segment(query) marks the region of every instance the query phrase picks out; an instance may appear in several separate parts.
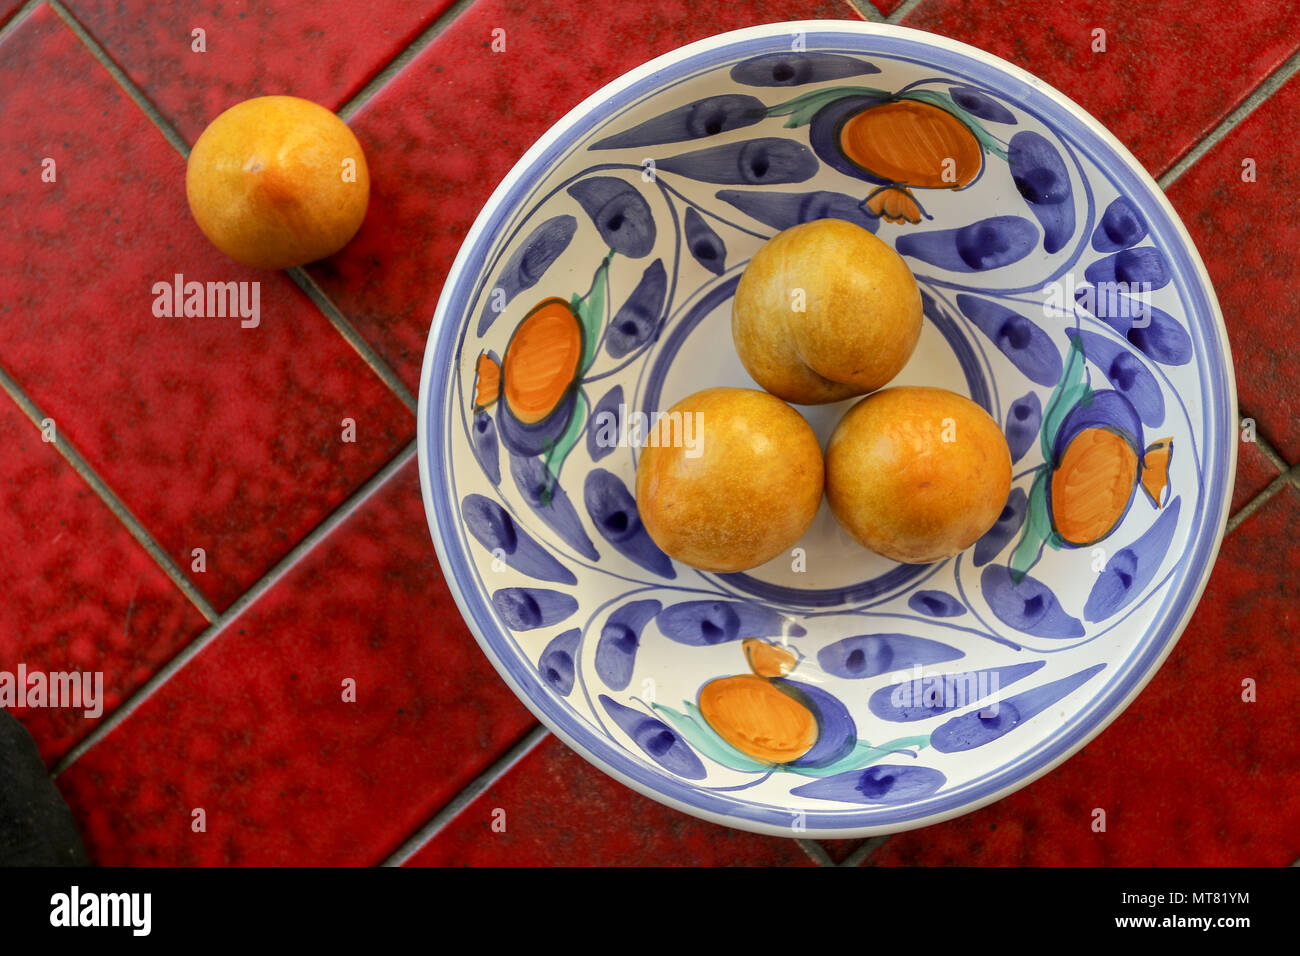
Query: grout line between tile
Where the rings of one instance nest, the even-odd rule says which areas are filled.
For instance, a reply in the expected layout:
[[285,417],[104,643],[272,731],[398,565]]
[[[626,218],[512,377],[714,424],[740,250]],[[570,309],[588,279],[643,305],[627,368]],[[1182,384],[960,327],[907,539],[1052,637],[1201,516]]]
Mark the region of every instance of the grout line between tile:
[[1289,472],[1277,476],[1269,485],[1229,518],[1226,524],[1224,534],[1225,538],[1238,528],[1244,521],[1261,508],[1271,498],[1289,483],[1293,483],[1294,479]]
[[830,867],[835,865],[824,848],[819,843],[814,840],[808,839],[796,839],[795,841],[812,860],[820,866]]
[[440,15],[402,51],[367,82],[358,92],[339,108],[337,113],[344,121],[348,121],[366,105],[380,89],[426,48],[463,12],[472,4],[474,0],[458,0]]
[[56,778],[105,737],[186,664],[220,636],[229,624],[272,587],[321,541],[345,521],[415,455],[416,443],[413,439],[404,448],[298,543],[295,547],[222,613],[213,619],[212,624],[160,668],[124,702],[106,716],[60,760],[50,774]]
[[[1255,442],[1261,451],[1279,472],[1287,472],[1291,467],[1282,456],[1258,431],[1260,420],[1256,418],[1252,418],[1256,426]],[[1244,422],[1249,416],[1242,415],[1239,409],[1239,422],[1238,426],[1239,434]]]
[[[397,375],[361,336],[340,310],[302,269],[290,269],[285,272],[308,296],[326,316],[334,327],[352,346],[375,374],[379,376],[411,411],[416,411],[416,400]],[[116,64],[90,33],[76,21],[59,0],[48,0],[59,15],[78,36],[96,59],[110,72],[117,83],[148,116],[163,135],[183,157],[189,157],[189,147],[138,87]]]
[[897,24],[919,6],[924,0],[904,0],[894,11],[885,18],[885,22],[892,24]]
[[37,6],[45,0],[27,0],[10,18],[7,22],[0,26],[0,43],[23,22]]
[[861,865],[891,838],[887,835],[870,838],[857,848],[838,865],[842,867],[857,867]]
[[417,410],[417,400],[394,371],[361,335],[342,312],[304,269],[300,267],[286,270],[286,274],[316,305],[336,329],[349,343],[370,368],[413,413]]
[[[125,527],[143,549],[193,605],[211,622],[217,619],[218,613],[130,510],[87,462],[66,437],[59,435],[56,419],[54,447],[111,512]],[[19,407],[39,430],[47,416],[4,369],[0,369],[0,387]]]
[[1300,50],[1298,50],[1248,94],[1246,98],[1208,134],[1197,143],[1157,180],[1161,189],[1166,190],[1188,169],[1215,147],[1237,126],[1286,82],[1300,70]]
[[59,0],[47,0],[56,13],[81,41],[92,55],[111,74],[118,85],[153,122],[162,134],[184,158],[189,155],[189,147],[156,107],[114,61],[108,53],[99,43],[75,18]]
[[877,23],[881,23],[885,22],[885,18],[870,0],[844,0],[848,5],[865,20]]
[[413,834],[392,854],[380,865],[384,867],[400,867],[441,831],[470,803],[508,773],[516,764],[539,745],[550,734],[545,725],[538,724],[510,748],[506,753],[463,789],[431,819]]

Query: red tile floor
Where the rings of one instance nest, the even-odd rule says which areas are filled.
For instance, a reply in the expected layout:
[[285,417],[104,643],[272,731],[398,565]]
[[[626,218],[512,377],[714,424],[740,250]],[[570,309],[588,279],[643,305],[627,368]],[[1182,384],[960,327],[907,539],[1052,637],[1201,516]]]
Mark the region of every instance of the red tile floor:
[[[18,709],[73,810],[94,861],[105,864],[1166,864],[1291,864],[1300,854],[1300,754],[1293,707],[1300,690],[1300,552],[1291,545],[1300,515],[1300,378],[1286,364],[1300,359],[1296,142],[1300,129],[1300,0],[1249,0],[1224,9],[1197,2],[878,0],[775,0],[759,3],[477,0],[342,2],[0,0],[0,541],[0,666],[104,672],[104,715]],[[1230,533],[1203,601],[1168,663],[1118,722],[1062,767],[1006,800],[955,821],[883,840],[814,842],[762,837],[706,824],[639,797],[588,765],[540,728],[488,667],[443,586],[421,509],[412,438],[420,356],[443,278],[481,203],[535,137],[590,91],[646,59],[703,36],[761,21],[856,17],[920,27],[979,45],[1045,78],[1108,124],[1160,181],[1196,239],[1219,293],[1236,361],[1241,410],[1258,440],[1242,442]],[[306,96],[339,111],[362,140],[375,178],[369,215],[357,239],[331,260],[261,279],[267,314],[254,350],[236,322],[154,320],[151,288],[158,276],[239,278],[189,219],[182,186],[186,145],[228,104],[272,91]],[[340,680],[378,691],[340,708]],[[1107,833],[1091,832],[1092,806],[1108,807]],[[1255,679],[1258,701],[1241,703],[1243,679]],[[506,29],[507,52],[491,52],[493,29]],[[356,442],[338,440],[343,418],[355,421]],[[1239,175],[1246,158],[1256,160],[1255,182]],[[202,807],[207,831],[190,826]]]

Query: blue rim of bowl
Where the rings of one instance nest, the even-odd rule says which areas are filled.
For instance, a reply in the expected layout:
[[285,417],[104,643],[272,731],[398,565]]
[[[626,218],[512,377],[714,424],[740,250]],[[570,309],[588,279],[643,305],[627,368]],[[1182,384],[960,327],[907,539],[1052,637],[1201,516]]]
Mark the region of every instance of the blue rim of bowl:
[[[1226,332],[1209,277],[1189,235],[1161,190],[1126,148],[1078,105],[1019,67],[965,44],[908,28],[848,21],[822,20],[767,24],[710,37],[656,58],[613,81],[575,107],[529,149],[493,193],[465,239],[445,283],[426,344],[417,409],[417,452],[426,517],[445,577],[465,621],[498,672],[541,723],[596,766],[646,796],[702,819],[761,833],[831,838],[865,837],[921,827],[968,813],[1024,787],[1081,749],[1127,707],[1175,646],[1203,592],[1223,537],[1236,458],[1236,396]],[[820,811],[809,807],[775,807],[704,790],[674,777],[597,734],[567,707],[558,707],[533,667],[516,654],[465,557],[469,545],[455,510],[448,455],[445,396],[458,359],[460,330],[483,263],[503,224],[557,161],[611,116],[643,96],[708,67],[763,53],[787,52],[794,33],[803,33],[809,50],[849,48],[862,55],[882,55],[918,62],[999,90],[1063,134],[1142,210],[1153,235],[1168,252],[1197,348],[1198,371],[1211,392],[1202,396],[1203,471],[1210,473],[1197,522],[1190,533],[1195,549],[1185,558],[1139,645],[1069,722],[1012,761],[956,788],[915,803]]]

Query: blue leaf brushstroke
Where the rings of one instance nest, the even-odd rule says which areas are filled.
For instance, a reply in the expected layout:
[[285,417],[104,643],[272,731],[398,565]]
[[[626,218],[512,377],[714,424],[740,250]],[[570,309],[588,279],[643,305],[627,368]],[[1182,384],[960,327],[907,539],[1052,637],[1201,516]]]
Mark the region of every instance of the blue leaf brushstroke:
[[938,752],[947,753],[968,751],[996,740],[1056,703],[1081,686],[1106,667],[1106,663],[1099,663],[1068,677],[1043,685],[996,703],[996,707],[988,707],[955,717],[939,726],[931,735],[931,744]]
[[893,722],[907,722],[926,719],[969,706],[997,693],[1001,688],[1016,682],[1042,668],[1046,662],[1041,660],[987,669],[927,676],[889,685],[874,692],[869,699],[868,706],[872,714],[881,719]]
[[715,230],[710,227],[694,207],[686,207],[683,227],[688,249],[693,257],[707,270],[719,276],[724,272],[727,252],[725,243]]
[[1016,118],[1007,108],[979,90],[965,86],[953,86],[948,89],[954,102],[967,112],[981,119],[1004,124],[1016,124]]
[[966,606],[946,592],[935,590],[917,590],[909,597],[908,604],[909,608],[919,613],[934,617],[945,618],[960,616],[967,612]]
[[1171,280],[1171,272],[1163,253],[1153,247],[1145,246],[1120,250],[1090,264],[1085,271],[1085,279],[1093,284],[1108,283],[1120,283],[1130,286],[1145,284],[1152,291],[1164,288]]
[[695,600],[669,606],[657,615],[656,623],[660,631],[669,638],[679,643],[695,646],[706,646],[729,642],[749,637],[792,636],[804,636],[806,629],[766,606],[736,601]]
[[507,625],[515,630],[529,630],[558,623],[569,617],[578,607],[578,601],[570,595],[547,589],[523,587],[510,587],[500,589],[493,593],[491,600],[495,608]]
[[573,572],[517,525],[510,514],[497,502],[478,494],[469,494],[462,500],[461,511],[462,519],[471,535],[496,556],[500,556],[506,565],[526,575],[541,580],[570,585],[578,583]]
[[586,444],[589,455],[594,462],[599,461],[614,451],[616,444],[599,441],[599,435],[612,432],[616,435],[621,434],[624,403],[622,385],[614,385],[597,403],[591,413],[587,427]]
[[1028,204],[1044,231],[1043,247],[1049,254],[1062,250],[1074,233],[1076,223],[1072,187],[1065,163],[1056,148],[1043,136],[1028,130],[1017,133],[1011,140],[1008,149],[1008,163],[1015,187]]
[[1090,622],[1105,620],[1131,603],[1151,581],[1167,554],[1177,525],[1181,499],[1176,496],[1162,511],[1147,531],[1133,543],[1115,552],[1107,562],[1090,593],[1083,612],[1084,619]]
[[652,599],[631,602],[621,606],[610,614],[602,628],[595,651],[594,666],[599,677],[611,689],[624,690],[631,680],[642,632],[645,626],[662,608],[662,602]]
[[1085,356],[1099,368],[1114,388],[1128,400],[1144,423],[1150,426],[1158,426],[1165,419],[1165,404],[1159,385],[1154,376],[1137,357],[1117,343],[1097,333],[1071,329],[1066,332],[1072,338],[1077,338],[1083,348]]
[[584,484],[584,504],[598,532],[620,553],[643,568],[669,579],[676,578],[676,573],[672,561],[651,539],[640,518],[635,499],[619,477],[604,469],[595,468],[587,473]]
[[1059,639],[1081,637],[1086,633],[1081,623],[1064,611],[1055,595],[1048,586],[1035,578],[1027,575],[1018,585],[1012,581],[1010,569],[1001,565],[990,565],[981,574],[981,589],[987,603],[999,620],[1020,632],[1044,638]]
[[1041,426],[1042,410],[1040,399],[1036,393],[1030,392],[1010,404],[1006,421],[1005,432],[1013,464],[1019,461],[1034,443],[1037,438]]
[[1020,261],[1033,251],[1038,241],[1038,229],[1029,220],[1014,216],[998,216],[988,218],[957,228],[905,234],[896,240],[896,249],[900,253],[953,272],[972,273],[1001,267]]
[[605,348],[609,355],[615,359],[623,357],[651,339],[658,329],[668,285],[667,275],[662,259],[655,259],[644,271],[636,286],[613,317],[605,333]]
[[1041,385],[1053,386],[1061,376],[1062,360],[1059,351],[1046,332],[1020,314],[992,301],[963,293],[956,296],[956,303],[965,316],[1028,378]]
[[593,176],[572,184],[567,191],[579,204],[592,220],[605,243],[616,252],[631,258],[639,258],[648,254],[655,247],[656,227],[649,204],[636,188],[621,179],[605,176]]
[[1100,252],[1113,252],[1130,247],[1144,239],[1148,233],[1148,226],[1140,211],[1131,201],[1121,196],[1112,201],[1104,212],[1092,236],[1091,243],[1093,249]]
[[942,663],[958,659],[964,656],[962,651],[937,641],[898,633],[855,635],[835,642],[823,648],[818,654],[818,663],[823,670],[834,676],[849,679],[863,679],[915,666]]
[[501,477],[499,448],[495,424],[491,416],[484,410],[479,410],[474,413],[471,428],[471,443],[474,454],[485,474],[494,486],[500,484]]
[[794,788],[790,791],[792,795],[860,804],[898,804],[915,802],[936,793],[944,784],[947,779],[942,772],[933,768],[890,764],[878,764],[862,770],[856,770],[827,777]]
[[554,481],[541,459],[511,455],[511,472],[520,493],[533,511],[564,540],[584,556],[592,560],[598,559],[599,554],[583,528],[577,512],[563,488]]
[[995,523],[976,543],[973,555],[973,563],[977,568],[994,559],[1017,533],[1023,524],[1028,508],[1028,496],[1023,489],[1018,487],[1011,490],[1007,502]]
[[734,81],[750,86],[769,87],[786,87],[879,73],[879,68],[868,62],[842,54],[817,52],[781,52],[760,55],[741,62],[732,67],[730,75]]
[[561,633],[546,646],[539,658],[538,669],[544,681],[561,695],[567,697],[573,688],[575,680],[575,658],[582,631],[576,628]]
[[599,695],[599,700],[611,718],[636,744],[646,755],[670,773],[688,779],[703,779],[708,773],[698,757],[682,739],[665,723],[615,701],[605,695]]
[[[534,229],[507,261],[503,267],[480,315],[476,333],[481,336],[487,331],[507,304],[521,292],[533,287],[568,246],[577,228],[577,219],[570,215],[560,215],[547,220]],[[494,292],[501,289],[500,296]]]
[[784,138],[767,137],[703,149],[660,160],[657,165],[660,170],[679,174],[699,181],[723,185],[757,185],[798,183],[808,180],[817,172],[818,162],[812,152],[800,143]]
[[711,136],[752,125],[765,118],[768,112],[765,104],[754,96],[739,94],[723,94],[704,98],[676,108],[645,121],[632,128],[605,138],[590,146],[591,150],[601,150],[648,146],[687,141]]

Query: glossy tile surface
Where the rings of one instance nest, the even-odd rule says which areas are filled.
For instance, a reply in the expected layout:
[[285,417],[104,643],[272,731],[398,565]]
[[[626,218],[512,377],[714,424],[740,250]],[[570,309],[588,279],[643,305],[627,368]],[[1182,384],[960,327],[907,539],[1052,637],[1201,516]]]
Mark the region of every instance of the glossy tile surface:
[[[77,674],[81,706],[47,706],[54,702],[31,698],[34,705],[11,710],[35,738],[43,758],[52,765],[207,625],[202,615],[136,541],[23,412],[0,393],[0,541],[0,580],[7,582],[0,592],[0,670],[16,677],[21,664],[29,674]],[[44,433],[57,441],[57,428]]]
[[[212,247],[189,216],[184,183],[184,162],[49,7],[42,6],[0,44],[0,73],[14,79],[0,87],[5,135],[0,143],[0,257],[8,274],[0,314],[0,364],[84,456],[218,610],[235,600],[412,436],[415,418],[286,275],[237,266]],[[166,317],[157,313],[173,306],[176,275],[188,282],[246,283],[238,291],[250,317]],[[355,422],[355,441],[345,441],[346,418]]]
[[[464,626],[440,577],[422,510],[415,461],[409,462],[121,724],[58,779],[98,864],[376,864],[535,724],[494,672]],[[205,810],[207,832],[190,829],[194,809]]]
[[187,142],[192,144],[206,125],[225,109],[250,96],[285,94],[308,98],[336,111],[452,4],[452,0],[372,0],[363,4],[334,0],[312,3],[182,0],[160,4],[146,0],[69,0],[66,6]]

